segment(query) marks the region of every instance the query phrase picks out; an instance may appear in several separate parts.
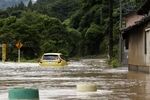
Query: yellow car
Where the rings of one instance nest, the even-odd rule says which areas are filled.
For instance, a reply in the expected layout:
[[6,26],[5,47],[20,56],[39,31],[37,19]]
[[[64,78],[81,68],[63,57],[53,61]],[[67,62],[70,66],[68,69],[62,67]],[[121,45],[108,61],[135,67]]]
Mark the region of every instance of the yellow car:
[[67,65],[67,61],[66,61],[61,53],[44,53],[39,63],[40,67],[41,66],[49,67],[50,65],[50,67],[59,68],[63,67]]

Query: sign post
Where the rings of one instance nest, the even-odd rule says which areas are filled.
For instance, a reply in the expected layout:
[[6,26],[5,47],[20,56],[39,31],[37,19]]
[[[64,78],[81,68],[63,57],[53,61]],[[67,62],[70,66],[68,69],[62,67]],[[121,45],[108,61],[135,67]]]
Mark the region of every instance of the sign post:
[[20,47],[18,50],[18,63],[20,63]]
[[6,60],[6,46],[7,46],[4,42],[2,45],[2,62],[4,63]]
[[20,41],[16,43],[16,46],[18,50],[18,64],[20,61],[20,49],[23,45]]

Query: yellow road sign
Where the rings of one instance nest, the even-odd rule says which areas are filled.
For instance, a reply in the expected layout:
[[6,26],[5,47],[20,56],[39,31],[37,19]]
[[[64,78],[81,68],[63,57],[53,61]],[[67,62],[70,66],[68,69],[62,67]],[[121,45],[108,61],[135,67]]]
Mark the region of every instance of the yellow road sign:
[[23,45],[21,42],[17,42],[16,45],[16,46],[19,50]]

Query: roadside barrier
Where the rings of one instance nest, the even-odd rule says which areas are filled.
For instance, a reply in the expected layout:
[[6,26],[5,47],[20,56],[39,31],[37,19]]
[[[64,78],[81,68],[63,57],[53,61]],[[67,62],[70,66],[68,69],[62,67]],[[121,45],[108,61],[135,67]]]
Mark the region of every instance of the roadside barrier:
[[77,91],[80,92],[96,92],[97,91],[97,87],[96,84],[92,83],[81,83],[77,84],[76,88],[77,86]]
[[13,89],[9,89],[9,95],[8,96],[9,100],[39,100],[39,93],[38,89],[24,88],[11,88]]

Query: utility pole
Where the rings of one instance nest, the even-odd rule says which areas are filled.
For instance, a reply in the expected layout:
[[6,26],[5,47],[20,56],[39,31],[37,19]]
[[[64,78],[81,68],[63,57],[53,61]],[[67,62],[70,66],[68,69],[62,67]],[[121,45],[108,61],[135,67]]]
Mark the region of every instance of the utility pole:
[[119,0],[120,5],[119,3],[120,7],[120,30],[122,27],[122,0]]
[[120,28],[119,41],[119,61],[121,64],[122,60],[122,36],[121,32],[122,26],[122,0],[119,0],[120,10],[120,26],[119,24]]
[[103,11],[102,13],[103,7],[101,7],[100,10],[100,24],[102,24],[103,16]]
[[109,0],[109,35],[108,33],[109,41],[108,47],[109,55],[109,60],[112,59],[113,55],[113,0]]

